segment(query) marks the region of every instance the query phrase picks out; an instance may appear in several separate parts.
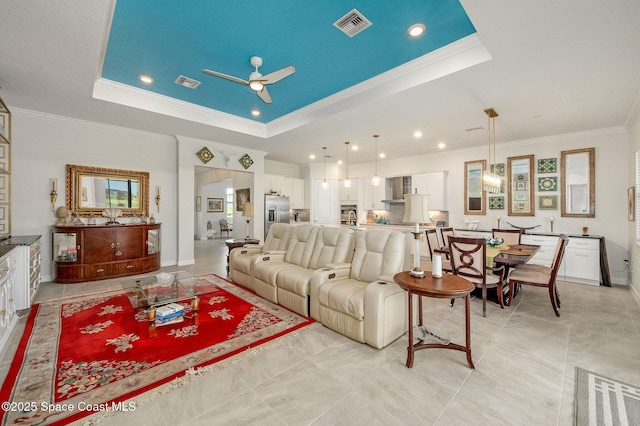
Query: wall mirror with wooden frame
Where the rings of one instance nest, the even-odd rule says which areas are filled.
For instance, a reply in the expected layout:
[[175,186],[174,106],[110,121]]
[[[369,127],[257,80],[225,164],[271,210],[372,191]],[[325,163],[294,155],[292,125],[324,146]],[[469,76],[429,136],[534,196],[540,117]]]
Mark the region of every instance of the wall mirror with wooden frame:
[[66,194],[67,208],[75,215],[76,213],[83,217],[94,215],[98,216],[107,208],[119,208],[125,217],[140,216],[149,212],[149,172],[144,172],[74,165],[66,165]]
[[534,188],[533,170],[534,155],[524,155],[526,156],[508,157],[507,161],[508,177],[508,216],[535,216]]
[[595,217],[595,148],[570,150],[561,152],[561,217]]
[[484,215],[486,210],[485,202],[486,198],[483,186],[483,178],[486,168],[486,160],[477,160],[475,161],[468,161],[464,163],[465,168],[464,177],[464,213],[467,215]]

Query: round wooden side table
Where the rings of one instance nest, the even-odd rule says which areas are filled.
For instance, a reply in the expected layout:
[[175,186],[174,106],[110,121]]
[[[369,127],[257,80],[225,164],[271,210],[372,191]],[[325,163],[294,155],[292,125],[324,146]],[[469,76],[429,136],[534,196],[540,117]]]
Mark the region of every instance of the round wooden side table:
[[228,252],[226,258],[227,261],[226,268],[227,275],[229,275],[229,269],[230,271],[229,262],[229,257],[230,253],[234,248],[241,247],[246,244],[259,244],[261,240],[255,239],[248,238],[250,239],[228,239],[224,242],[228,248]]
[[[432,348],[439,348],[457,350],[466,353],[467,361],[470,368],[475,369],[471,355],[470,324],[470,294],[475,288],[471,282],[455,275],[445,274],[440,278],[434,278],[428,273],[423,277],[412,277],[409,272],[405,271],[395,275],[394,280],[399,286],[408,291],[408,342],[406,367],[410,368],[413,366],[414,354],[417,350]],[[450,299],[461,297],[465,299],[465,317],[466,337],[465,346],[453,343],[446,344],[436,343],[427,343],[421,342],[414,345],[413,330],[413,305],[412,300],[414,294],[418,295],[419,325],[423,326],[423,312],[421,296]]]

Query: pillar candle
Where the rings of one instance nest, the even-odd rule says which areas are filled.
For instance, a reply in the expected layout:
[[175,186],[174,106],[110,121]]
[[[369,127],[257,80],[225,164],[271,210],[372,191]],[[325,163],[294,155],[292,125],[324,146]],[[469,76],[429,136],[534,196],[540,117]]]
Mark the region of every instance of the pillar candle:
[[432,262],[432,276],[436,278],[441,278],[442,276],[442,259],[441,255],[433,255]]

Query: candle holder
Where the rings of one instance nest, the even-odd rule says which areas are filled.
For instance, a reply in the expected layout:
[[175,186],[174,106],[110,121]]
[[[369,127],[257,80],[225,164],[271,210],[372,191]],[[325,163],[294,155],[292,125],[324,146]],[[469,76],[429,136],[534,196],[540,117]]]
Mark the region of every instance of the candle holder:
[[55,210],[55,205],[57,198],[57,179],[53,178],[52,180],[51,178],[51,189],[52,187],[50,194],[51,207],[51,211],[54,212]]

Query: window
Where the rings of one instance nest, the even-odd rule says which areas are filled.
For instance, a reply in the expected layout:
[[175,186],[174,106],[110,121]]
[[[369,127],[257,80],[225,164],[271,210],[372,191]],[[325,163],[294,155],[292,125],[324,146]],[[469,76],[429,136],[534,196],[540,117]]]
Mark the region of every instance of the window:
[[234,192],[233,188],[227,188],[226,191],[226,215],[228,219],[233,219],[234,199]]

